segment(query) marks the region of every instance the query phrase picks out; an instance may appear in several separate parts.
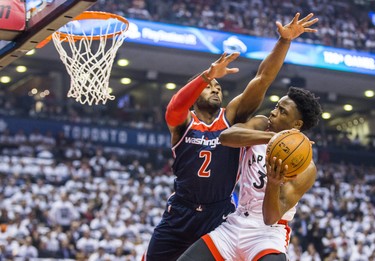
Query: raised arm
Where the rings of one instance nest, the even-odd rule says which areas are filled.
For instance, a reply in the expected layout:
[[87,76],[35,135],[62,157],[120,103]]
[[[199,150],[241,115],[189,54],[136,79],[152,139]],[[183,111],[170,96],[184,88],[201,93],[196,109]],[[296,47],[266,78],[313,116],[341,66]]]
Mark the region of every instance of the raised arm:
[[247,122],[243,124],[239,123],[223,131],[220,136],[219,139],[222,145],[237,148],[244,147],[261,144],[265,144],[276,134],[273,132],[265,131],[268,126],[268,120],[265,116],[259,115],[254,117]]
[[167,107],[165,118],[168,126],[172,135],[172,144],[179,139],[180,132],[179,130],[190,122],[191,118],[189,111],[190,107],[193,105],[200,95],[204,88],[213,83],[214,78],[220,78],[228,74],[234,73],[238,72],[238,68],[228,68],[228,65],[238,57],[240,53],[236,52],[228,55],[225,53],[216,61],[211,64],[209,68],[197,76],[178,91],[172,98]]
[[284,214],[290,209],[297,204],[297,203],[302,197],[314,184],[316,177],[316,167],[313,161],[312,161],[307,169],[303,172],[299,174],[294,178],[289,180],[284,177],[282,169],[285,169],[285,166],[282,166],[282,161],[275,158],[270,160],[266,159],[267,165],[267,182],[263,204],[263,217],[265,225],[270,225],[274,224],[281,219]]
[[233,124],[246,121],[258,108],[262,102],[268,88],[275,79],[283,64],[292,40],[296,38],[305,32],[314,32],[318,31],[309,27],[314,24],[319,20],[317,18],[310,20],[313,16],[312,13],[306,16],[305,18],[298,20],[300,15],[298,12],[289,24],[282,26],[280,22],[275,22],[280,36],[275,46],[271,52],[262,62],[259,67],[255,77],[249,82],[243,93],[236,97],[228,104],[226,116],[229,121]]

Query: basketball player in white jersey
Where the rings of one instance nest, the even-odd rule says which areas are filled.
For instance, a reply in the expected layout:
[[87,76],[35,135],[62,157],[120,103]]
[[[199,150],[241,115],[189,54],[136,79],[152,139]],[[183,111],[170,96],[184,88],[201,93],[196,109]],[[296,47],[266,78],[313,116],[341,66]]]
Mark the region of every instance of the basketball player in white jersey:
[[282,163],[281,159],[266,159],[266,149],[268,141],[279,131],[295,128],[304,131],[316,126],[321,112],[321,108],[317,98],[310,92],[303,89],[291,87],[286,96],[281,98],[268,118],[264,116],[255,116],[246,123],[242,124],[237,124],[223,132],[220,137],[220,142],[224,145],[232,147],[244,147],[244,155],[242,159],[241,169],[239,203],[236,212],[229,215],[226,221],[213,231],[205,235],[190,247],[178,260],[208,261],[213,260],[249,260],[276,261],[288,259],[286,255],[291,231],[287,222],[292,220],[295,213],[297,203],[301,198],[312,186],[316,177],[316,168],[313,160],[307,169],[293,178],[286,178],[283,173],[289,167]]

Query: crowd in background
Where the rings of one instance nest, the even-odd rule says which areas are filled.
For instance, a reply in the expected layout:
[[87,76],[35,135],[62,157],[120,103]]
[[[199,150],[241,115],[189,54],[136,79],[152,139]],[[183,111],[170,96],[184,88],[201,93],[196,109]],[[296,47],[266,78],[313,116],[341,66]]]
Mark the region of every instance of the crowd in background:
[[[74,260],[139,260],[146,248],[154,227],[161,218],[167,198],[173,190],[173,175],[171,171],[172,160],[167,152],[150,153],[145,155],[128,153],[126,148],[116,148],[80,141],[68,140],[63,135],[56,136],[37,131],[27,134],[20,130],[15,133],[4,131],[0,133],[0,256],[1,260],[25,260],[21,258],[64,258]],[[293,231],[289,250],[290,260],[346,260],[350,261],[375,260],[375,168],[371,166],[359,166],[343,163],[318,163],[318,178],[314,186],[303,198],[299,204],[295,218],[290,224]],[[319,158],[319,152],[314,157]]]
[[264,37],[278,37],[274,21],[280,21],[283,25],[291,20],[291,16],[298,12],[304,15],[313,12],[320,20],[317,26],[318,34],[304,34],[297,40],[307,43],[324,45],[371,52],[375,52],[375,27],[369,15],[369,10],[375,10],[375,5],[373,1],[335,0],[293,0],[289,1],[271,0],[166,0],[159,1],[149,0],[116,1],[112,0],[100,0],[93,6],[93,10],[112,12],[128,18],[134,18],[183,25]]
[[[0,260],[15,260],[25,258],[65,258],[73,260],[139,260],[147,245],[153,229],[160,218],[167,198],[171,193],[173,181],[169,159],[146,155],[131,153],[125,149],[100,146],[86,142],[69,140],[61,136],[55,137],[48,134],[36,131],[27,135],[21,130],[16,133],[2,132],[0,136],[0,230]],[[162,157],[162,152],[156,154]]]

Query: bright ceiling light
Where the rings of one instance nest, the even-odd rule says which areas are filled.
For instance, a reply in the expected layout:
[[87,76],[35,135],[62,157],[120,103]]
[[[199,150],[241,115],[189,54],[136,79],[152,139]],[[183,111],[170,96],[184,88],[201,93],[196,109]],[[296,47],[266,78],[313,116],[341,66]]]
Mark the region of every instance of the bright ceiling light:
[[129,78],[123,78],[120,80],[121,84],[122,84],[126,85],[131,83],[133,81]]
[[35,49],[33,49],[29,51],[25,54],[28,56],[32,56],[31,55],[35,54]]
[[32,94],[35,95],[39,92],[38,91],[36,88],[33,88],[31,91]]
[[129,60],[125,59],[119,59],[117,62],[118,65],[122,67],[124,67],[128,65],[129,65]]
[[10,82],[11,81],[11,77],[7,76],[4,76],[0,77],[0,82],[5,84]]
[[325,119],[330,119],[331,118],[331,114],[328,112],[323,112],[322,114],[322,118]]
[[176,88],[176,84],[174,83],[166,83],[165,88],[166,86],[166,89],[170,90],[174,90]]
[[364,93],[365,97],[372,98],[370,97],[374,97],[375,93],[373,90],[366,90]]
[[271,95],[269,98],[270,101],[273,102],[278,102],[280,98],[279,96],[275,95]]
[[345,104],[343,107],[344,110],[347,111],[352,111],[353,110],[353,106],[349,104]]
[[27,71],[27,67],[22,65],[16,67],[16,71],[20,73],[23,73]]

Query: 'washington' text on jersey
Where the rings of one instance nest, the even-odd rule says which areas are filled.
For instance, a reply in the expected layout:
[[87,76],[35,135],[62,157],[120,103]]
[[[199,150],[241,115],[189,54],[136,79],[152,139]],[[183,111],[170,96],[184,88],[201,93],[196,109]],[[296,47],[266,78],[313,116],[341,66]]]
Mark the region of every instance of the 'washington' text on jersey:
[[222,144],[219,142],[219,138],[217,136],[215,139],[211,139],[209,140],[204,138],[204,136],[200,137],[202,138],[186,137],[185,138],[185,143],[195,144],[199,145],[210,146],[211,148],[215,148],[218,144]]

